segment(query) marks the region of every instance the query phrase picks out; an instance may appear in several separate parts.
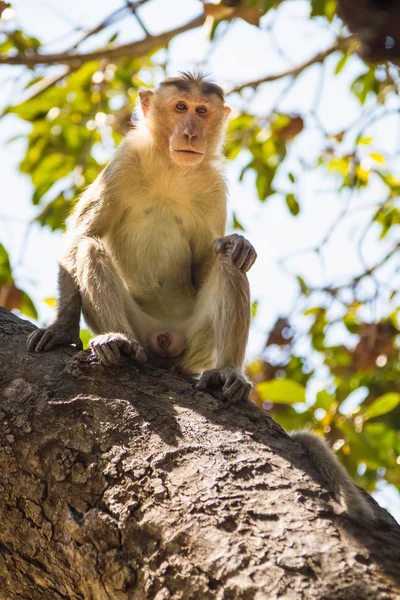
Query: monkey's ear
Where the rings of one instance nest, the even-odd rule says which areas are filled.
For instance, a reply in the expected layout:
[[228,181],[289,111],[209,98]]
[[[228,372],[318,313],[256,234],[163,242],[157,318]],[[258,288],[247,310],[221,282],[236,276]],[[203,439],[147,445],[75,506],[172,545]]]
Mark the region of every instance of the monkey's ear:
[[152,96],[153,96],[153,92],[149,90],[144,90],[146,91],[139,91],[139,95],[141,106],[144,116],[147,116],[148,112],[150,108]]
[[224,106],[225,112],[225,116],[228,117],[231,112],[231,110],[232,110],[230,106],[225,104]]

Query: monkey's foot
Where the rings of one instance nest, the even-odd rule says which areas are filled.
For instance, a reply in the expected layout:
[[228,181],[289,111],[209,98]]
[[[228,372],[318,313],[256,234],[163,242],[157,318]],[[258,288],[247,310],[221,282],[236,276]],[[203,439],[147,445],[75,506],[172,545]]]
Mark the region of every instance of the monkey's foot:
[[48,351],[58,346],[69,346],[74,344],[78,350],[82,350],[83,346],[78,333],[75,335],[61,330],[56,327],[51,326],[48,328],[37,329],[27,337],[27,349],[32,352],[39,352]]
[[131,357],[139,364],[144,365],[147,361],[147,357],[145,352],[141,345],[133,338],[121,333],[110,333],[99,335],[92,339],[90,343],[92,354],[96,356],[101,363],[107,366],[119,364],[121,355],[122,354],[126,356]]
[[247,399],[252,386],[241,372],[226,366],[225,368],[219,369],[212,369],[203,372],[195,388],[201,391],[218,387],[222,387],[222,397],[224,401],[229,401],[230,403],[234,403],[245,400]]
[[245,273],[252,267],[257,257],[257,254],[254,248],[250,242],[242,236],[238,234],[233,234],[217,239],[214,244],[214,249],[217,254],[223,254],[229,257],[236,266]]

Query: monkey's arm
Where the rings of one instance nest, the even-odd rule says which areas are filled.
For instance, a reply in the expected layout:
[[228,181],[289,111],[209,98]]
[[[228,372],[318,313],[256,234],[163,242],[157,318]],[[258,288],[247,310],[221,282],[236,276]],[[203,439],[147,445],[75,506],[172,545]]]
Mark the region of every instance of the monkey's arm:
[[83,346],[79,336],[81,305],[81,299],[79,290],[75,282],[72,277],[64,267],[60,265],[59,276],[59,297],[56,320],[47,328],[37,329],[28,337],[27,344],[29,350],[38,352],[47,351],[59,345],[68,345],[75,344],[77,348],[81,350]]
[[216,360],[216,368],[204,371],[196,387],[200,390],[222,387],[222,399],[232,402],[244,400],[248,397],[251,386],[243,371],[243,367],[250,323],[250,292],[246,273],[255,262],[257,255],[252,245],[242,236],[233,234],[222,238],[218,238],[214,244],[214,264],[210,274],[208,283],[204,287],[204,304],[211,297],[214,303],[214,325]]
[[350,518],[366,526],[370,526],[376,523],[377,519],[377,515],[364,496],[361,490],[357,488],[344,468],[328,446],[324,439],[311,433],[304,431],[291,432],[291,437],[303,447],[307,453],[313,465],[324,481],[329,489],[333,492],[338,501],[342,504]]
[[87,237],[102,234],[104,228],[100,216],[103,212],[103,204],[104,186],[101,182],[102,176],[88,189],[79,202],[75,211],[75,219],[70,231],[66,234],[63,244],[64,248],[60,264],[58,280],[59,288],[57,312],[55,320],[46,328],[37,329],[28,337],[27,346],[29,350],[39,352],[48,351],[59,345],[68,345],[75,344],[78,349],[83,349],[82,343],[79,337],[81,306],[81,296],[76,275],[76,259],[80,243]]

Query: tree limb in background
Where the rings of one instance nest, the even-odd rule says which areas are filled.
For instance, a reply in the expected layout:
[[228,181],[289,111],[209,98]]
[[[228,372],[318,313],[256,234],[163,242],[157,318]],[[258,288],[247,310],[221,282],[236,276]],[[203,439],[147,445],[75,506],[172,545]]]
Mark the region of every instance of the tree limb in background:
[[77,67],[86,62],[103,58],[114,59],[124,57],[134,58],[141,57],[147,53],[159,47],[166,46],[175,36],[200,26],[204,23],[205,16],[201,15],[184,25],[155,36],[148,36],[142,40],[119,46],[103,48],[87,53],[72,53],[66,52],[43,55],[37,53],[25,54],[18,54],[14,56],[0,54],[0,64],[17,65],[24,65],[29,67],[33,67],[37,65],[44,65],[67,64]]

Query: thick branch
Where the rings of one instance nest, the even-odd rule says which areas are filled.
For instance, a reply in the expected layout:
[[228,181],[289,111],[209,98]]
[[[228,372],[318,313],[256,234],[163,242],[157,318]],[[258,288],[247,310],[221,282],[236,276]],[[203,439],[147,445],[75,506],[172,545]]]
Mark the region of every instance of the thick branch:
[[376,530],[368,531],[349,522],[330,494],[315,481],[316,474],[301,447],[262,411],[249,402],[229,409],[208,394],[195,392],[191,382],[162,371],[128,364],[108,369],[88,359],[88,353],[66,348],[43,354],[28,354],[24,344],[33,326],[0,308],[0,550],[0,587],[2,600],[197,600],[297,600],[341,600],[398,598],[400,531],[387,517]]
[[260,84],[272,82],[287,77],[295,78],[311,65],[324,62],[325,59],[336,51],[349,49],[354,44],[355,36],[350,36],[348,37],[339,39],[331,46],[327,49],[318,53],[308,60],[300,65],[279,73],[266,76],[259,79],[241,84],[231,89],[228,93],[239,92],[246,87],[257,88]]
[[88,53],[59,53],[43,55],[36,53],[27,55],[23,54],[17,54],[16,56],[0,55],[0,64],[19,65],[24,65],[30,67],[41,65],[67,64],[75,67],[92,60],[99,60],[105,57],[111,60],[123,57],[137,58],[142,56],[155,49],[166,45],[175,37],[180,34],[200,26],[204,23],[204,15],[201,15],[184,25],[156,36],[149,36],[139,41],[119,46],[99,49]]

